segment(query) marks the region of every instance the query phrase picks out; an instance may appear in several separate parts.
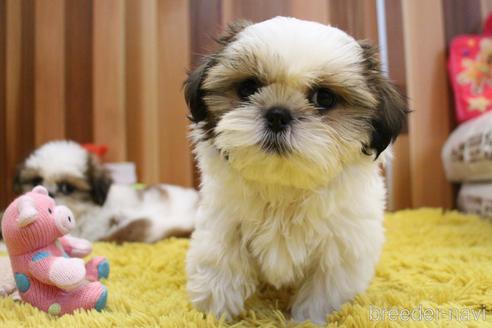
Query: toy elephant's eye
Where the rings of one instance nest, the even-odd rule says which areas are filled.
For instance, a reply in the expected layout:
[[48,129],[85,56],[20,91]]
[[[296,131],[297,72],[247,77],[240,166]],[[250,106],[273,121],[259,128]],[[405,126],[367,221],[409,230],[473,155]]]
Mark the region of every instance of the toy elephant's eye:
[[52,214],[52,212],[51,208],[48,208],[49,215],[50,214]]

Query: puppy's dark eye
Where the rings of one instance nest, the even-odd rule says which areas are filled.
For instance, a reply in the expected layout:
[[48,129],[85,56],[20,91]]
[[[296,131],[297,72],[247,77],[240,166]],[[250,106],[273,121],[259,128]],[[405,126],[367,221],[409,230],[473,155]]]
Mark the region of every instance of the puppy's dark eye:
[[52,212],[51,208],[48,208],[49,215],[50,214],[52,214]]
[[38,176],[39,177],[36,177],[32,178],[31,183],[34,186],[41,185],[43,182],[43,178]]
[[261,87],[261,83],[257,80],[253,78],[252,78],[245,80],[240,83],[237,88],[237,93],[241,100],[246,100],[252,95],[256,93]]
[[63,182],[58,184],[58,188],[59,192],[60,192],[65,195],[68,195],[74,192],[75,191],[75,187],[71,184],[66,182]]
[[337,104],[338,98],[331,90],[324,88],[314,89],[310,97],[310,101],[317,107],[322,111],[327,110],[332,108]]

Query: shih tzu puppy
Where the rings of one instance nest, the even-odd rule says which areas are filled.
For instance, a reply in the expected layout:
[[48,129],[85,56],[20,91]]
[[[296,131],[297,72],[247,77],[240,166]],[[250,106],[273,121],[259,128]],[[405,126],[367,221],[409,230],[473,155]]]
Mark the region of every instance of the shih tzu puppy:
[[187,256],[188,291],[193,305],[201,311],[232,317],[243,311],[245,300],[253,294],[260,283],[293,290],[290,306],[293,319],[297,321],[310,320],[320,323],[325,322],[326,316],[367,288],[374,274],[384,239],[383,216],[385,205],[385,188],[379,167],[387,147],[398,135],[405,121],[407,111],[405,101],[382,73],[376,49],[366,43],[357,41],[337,28],[292,18],[277,17],[257,24],[233,24],[219,40],[220,51],[204,59],[202,65],[190,73],[185,85],[185,96],[191,112],[193,141],[202,176],[201,196],[196,225]]
[[98,159],[77,143],[70,141],[56,141],[45,144],[32,153],[19,168],[14,184],[15,191],[21,193],[31,190],[34,185],[44,185],[58,204],[66,205],[73,211],[77,221],[77,226],[71,234],[93,241],[100,240],[122,242],[126,241],[145,242],[154,242],[167,237],[190,235],[194,227],[198,196],[196,190],[169,185],[153,185],[140,190],[128,185],[114,183],[107,168],[100,164]]

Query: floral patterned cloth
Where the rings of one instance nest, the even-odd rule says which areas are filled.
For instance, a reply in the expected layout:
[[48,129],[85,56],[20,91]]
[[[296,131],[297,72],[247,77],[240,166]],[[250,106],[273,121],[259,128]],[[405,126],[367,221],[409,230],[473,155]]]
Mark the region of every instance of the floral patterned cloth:
[[483,36],[473,35],[465,35],[456,37],[451,43],[449,65],[450,78],[453,86],[455,98],[457,121],[461,123],[482,114],[487,111],[492,110],[492,30],[490,29],[492,25],[492,15],[487,21]]

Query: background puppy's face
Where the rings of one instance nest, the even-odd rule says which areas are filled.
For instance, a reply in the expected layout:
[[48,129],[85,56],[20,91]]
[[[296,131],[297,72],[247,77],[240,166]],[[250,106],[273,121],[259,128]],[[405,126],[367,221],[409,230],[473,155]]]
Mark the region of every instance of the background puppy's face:
[[206,58],[204,64],[191,74],[186,83],[186,97],[201,140],[210,140],[230,164],[247,179],[269,183],[288,185],[303,188],[314,188],[327,183],[348,165],[367,158],[371,160],[378,156],[399,133],[406,117],[406,108],[404,100],[381,73],[376,52],[372,47],[358,42],[340,30],[329,26],[290,18],[279,17],[253,25],[235,25],[218,41],[224,46],[218,53]]
[[58,203],[70,205],[74,202],[91,202],[100,205],[104,203],[112,181],[107,171],[90,153],[75,142],[59,141],[55,141],[47,144],[39,148],[29,156],[26,160],[19,168],[16,176],[14,180],[14,188],[17,193],[23,193],[32,190],[33,186],[42,185],[47,188],[51,196],[55,198]]

